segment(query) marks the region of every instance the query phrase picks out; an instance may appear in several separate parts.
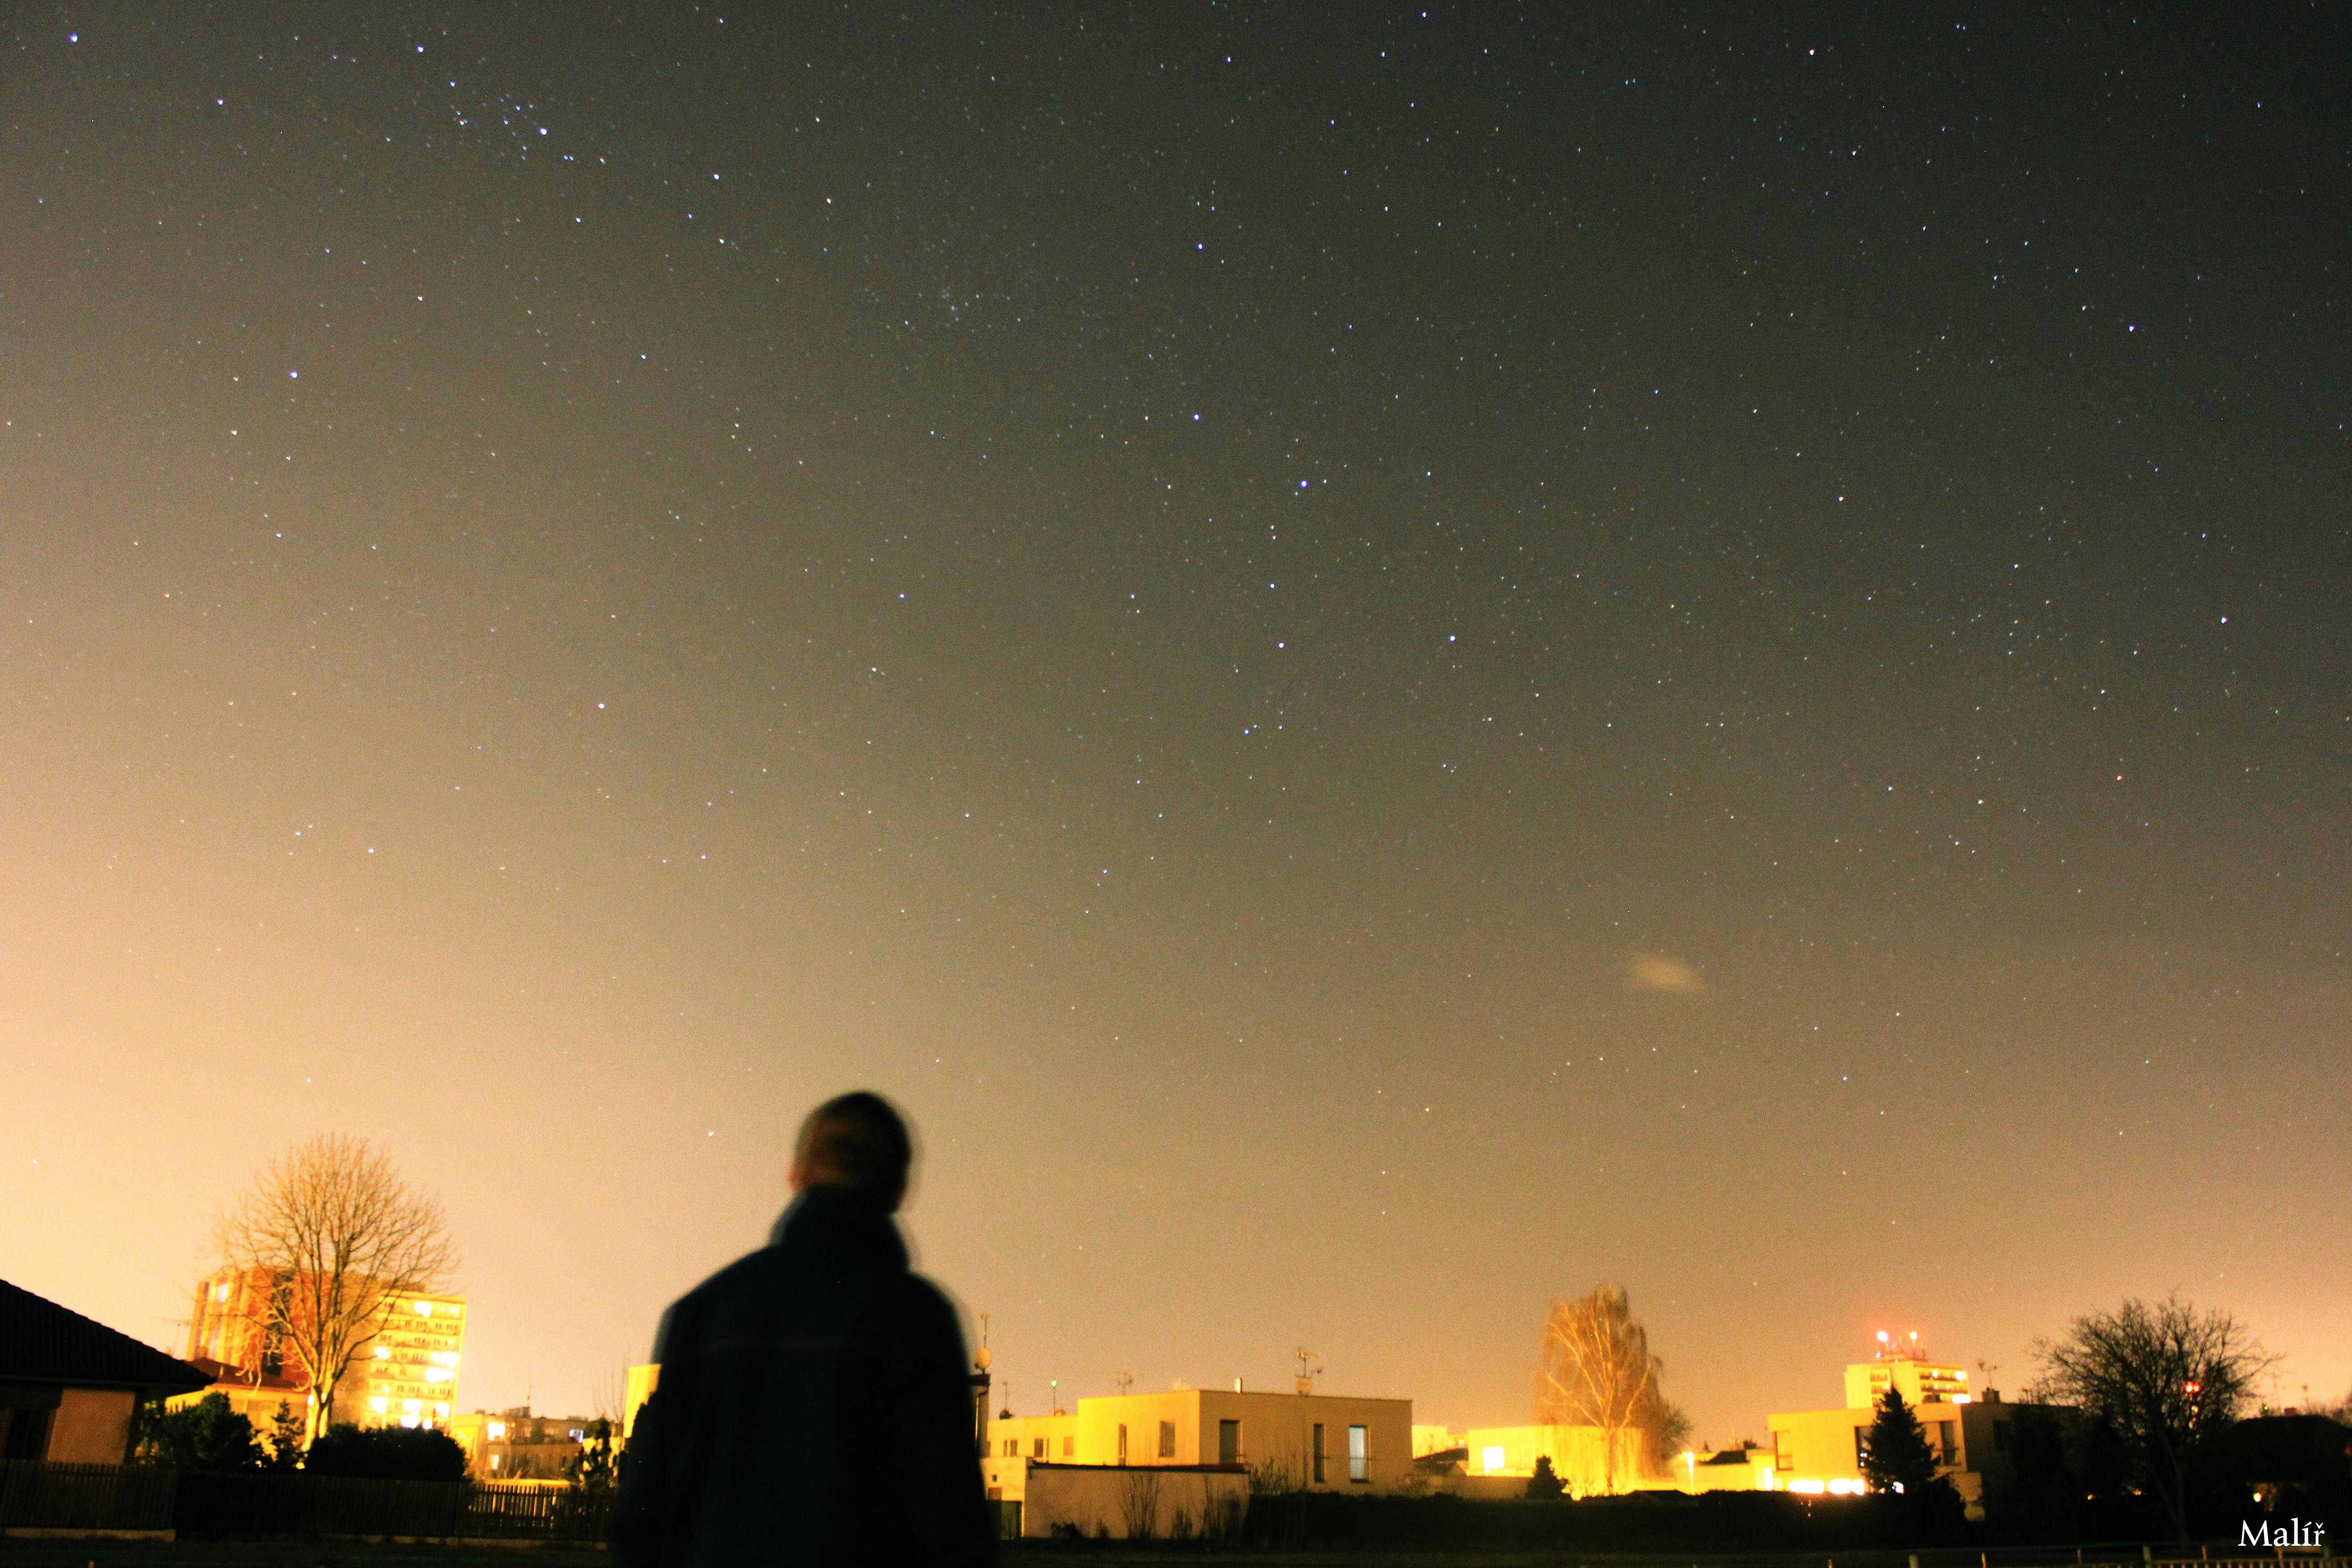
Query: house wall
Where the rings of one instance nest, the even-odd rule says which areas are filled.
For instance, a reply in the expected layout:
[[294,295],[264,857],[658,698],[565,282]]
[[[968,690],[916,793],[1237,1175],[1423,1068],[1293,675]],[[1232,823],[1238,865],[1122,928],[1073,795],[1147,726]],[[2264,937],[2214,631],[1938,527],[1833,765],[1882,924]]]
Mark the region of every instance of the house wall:
[[1067,1413],[1062,1415],[1020,1416],[989,1421],[986,1428],[985,1451],[989,1458],[1060,1462],[1110,1462],[1081,1458],[1078,1447],[1080,1417]]
[[[1400,1486],[1411,1476],[1412,1428],[1411,1401],[1288,1394],[1256,1394],[1191,1389],[1080,1400],[1075,1413],[1055,1416],[1011,1417],[988,1423],[985,1458],[997,1462],[1014,1458],[1060,1464],[1144,1467],[1220,1464],[1220,1422],[1240,1422],[1238,1462],[1250,1468],[1276,1468],[1292,1486],[1317,1490],[1377,1489]],[[1364,1477],[1351,1479],[1349,1447],[1350,1426],[1366,1428]],[[1320,1482],[1313,1478],[1313,1427],[1324,1426],[1324,1473]],[[1172,1453],[1160,1453],[1160,1430],[1163,1421],[1173,1426]],[[1122,1456],[1118,1433],[1127,1428],[1127,1446]]]
[[1072,1527],[1087,1537],[1171,1539],[1228,1535],[1238,1531],[1248,1504],[1249,1477],[1239,1473],[1190,1470],[1163,1466],[1116,1467],[1031,1466],[1021,1515],[1024,1537],[1049,1537],[1057,1527]]
[[127,1390],[90,1390],[69,1388],[63,1389],[49,1430],[46,1457],[49,1462],[120,1465],[127,1461],[135,1394]]
[[[1767,1417],[1771,1429],[1775,1488],[1789,1490],[1794,1483],[1858,1485],[1864,1478],[1857,1459],[1856,1435],[1868,1429],[1875,1415],[1872,1409],[1845,1409],[1774,1414]],[[1927,1402],[1914,1408],[1931,1445],[1948,1456],[1939,1471],[1952,1481],[1973,1515],[1980,1509],[1986,1471],[2007,1466],[2005,1445],[1996,1428],[2009,1422],[2015,1407],[2006,1404]]]

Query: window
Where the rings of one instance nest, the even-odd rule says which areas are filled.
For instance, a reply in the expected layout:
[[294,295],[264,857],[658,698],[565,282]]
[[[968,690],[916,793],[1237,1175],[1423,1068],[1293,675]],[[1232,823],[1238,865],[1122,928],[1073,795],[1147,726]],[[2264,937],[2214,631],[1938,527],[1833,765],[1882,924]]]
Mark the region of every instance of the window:
[[1992,1430],[1995,1450],[2004,1455],[2011,1453],[2011,1421],[1997,1421],[1992,1424]]
[[20,1408],[0,1410],[0,1458],[38,1461],[46,1458],[52,1415],[50,1409]]
[[1241,1423],[1234,1419],[1221,1419],[1219,1423],[1218,1444],[1218,1463],[1222,1465],[1234,1465],[1242,1462]]
[[1939,1464],[1948,1467],[1957,1465],[1958,1458],[1957,1430],[1957,1422],[1947,1420],[1937,1423],[1938,1446],[1940,1450]]
[[1041,1460],[1045,1458],[1047,1451],[1047,1440],[1043,1436],[1032,1438],[1032,1458]]
[[1075,1452],[1075,1439],[1074,1436],[1066,1435],[1063,1439],[1062,1456],[1066,1460],[1074,1458]]
[[1866,1468],[1868,1462],[1868,1427],[1857,1426],[1853,1430],[1855,1466],[1857,1469]]
[[1793,1471],[1796,1467],[1793,1440],[1790,1434],[1781,1430],[1773,1430],[1771,1434],[1775,1468],[1779,1471]]
[[1311,1458],[1312,1462],[1311,1475],[1314,1483],[1322,1485],[1326,1480],[1326,1439],[1324,1424],[1317,1423],[1312,1426]]
[[1017,1440],[1013,1438],[1003,1439],[1002,1455],[1006,1458],[1017,1457],[1018,1447]]
[[1369,1460],[1367,1449],[1368,1428],[1362,1426],[1350,1426],[1348,1430],[1349,1479],[1351,1483],[1364,1483],[1369,1481]]
[[1176,1456],[1176,1433],[1175,1423],[1169,1421],[1161,1421],[1159,1426],[1158,1457],[1171,1459]]
[[1129,1450],[1128,1427],[1123,1423],[1117,1426],[1117,1464],[1123,1466],[1128,1463]]

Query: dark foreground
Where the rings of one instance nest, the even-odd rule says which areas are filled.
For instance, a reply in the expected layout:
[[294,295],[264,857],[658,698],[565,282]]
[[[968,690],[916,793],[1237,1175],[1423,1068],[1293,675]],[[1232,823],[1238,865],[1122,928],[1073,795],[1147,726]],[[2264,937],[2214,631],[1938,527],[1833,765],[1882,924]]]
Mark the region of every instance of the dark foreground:
[[[1566,1553],[1450,1550],[1307,1549],[1267,1551],[1088,1542],[1008,1542],[999,1551],[1002,1568],[1178,1568],[1187,1563],[1267,1564],[1269,1568],[1443,1568],[1458,1562],[1482,1568],[2142,1568],[2139,1547],[2005,1547],[1993,1550],[1865,1551],[1824,1554],[1791,1552],[1682,1553]],[[560,1545],[446,1546],[309,1540],[189,1540],[172,1542],[49,1539],[0,1539],[0,1568],[611,1568],[604,1551]],[[2220,1548],[2186,1554],[2200,1568],[2231,1559]],[[2158,1563],[2180,1557],[2176,1550],[2158,1555]]]

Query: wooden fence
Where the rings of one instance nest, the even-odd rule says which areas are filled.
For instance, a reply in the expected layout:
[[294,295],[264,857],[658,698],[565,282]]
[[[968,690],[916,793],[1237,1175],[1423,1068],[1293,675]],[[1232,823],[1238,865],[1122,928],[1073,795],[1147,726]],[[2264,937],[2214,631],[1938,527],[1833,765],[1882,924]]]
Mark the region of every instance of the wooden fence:
[[609,1522],[610,1496],[519,1484],[372,1479],[278,1472],[176,1472],[169,1468],[7,1461],[0,1477],[0,1529],[180,1531],[236,1536],[373,1537],[601,1542]]
[[162,1531],[173,1528],[175,1473],[167,1468],[0,1460],[0,1530]]
[[182,1476],[174,1518],[176,1529],[204,1533],[573,1542],[603,1541],[609,1520],[610,1496],[519,1484],[394,1480],[261,1472]]

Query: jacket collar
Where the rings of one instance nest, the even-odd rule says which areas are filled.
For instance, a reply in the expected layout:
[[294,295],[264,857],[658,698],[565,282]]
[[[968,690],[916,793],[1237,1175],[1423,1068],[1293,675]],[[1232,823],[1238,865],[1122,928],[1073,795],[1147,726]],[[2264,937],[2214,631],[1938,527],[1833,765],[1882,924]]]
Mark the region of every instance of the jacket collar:
[[835,1189],[809,1188],[797,1194],[777,1220],[770,1235],[770,1245],[855,1258],[875,1267],[904,1271],[908,1263],[905,1244],[890,1215],[864,1199]]

